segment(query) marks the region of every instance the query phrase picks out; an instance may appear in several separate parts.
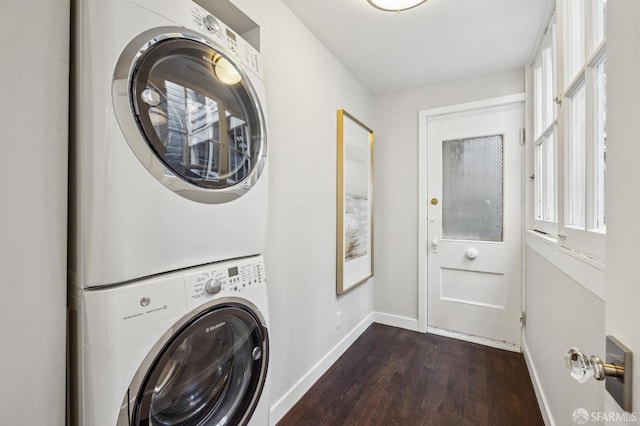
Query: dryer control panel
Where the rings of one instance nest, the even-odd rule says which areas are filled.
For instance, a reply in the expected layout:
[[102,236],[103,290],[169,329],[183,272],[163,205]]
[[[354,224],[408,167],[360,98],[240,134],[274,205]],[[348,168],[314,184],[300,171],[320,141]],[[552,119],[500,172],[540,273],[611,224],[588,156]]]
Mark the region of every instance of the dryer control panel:
[[127,0],[163,17],[170,22],[198,31],[212,39],[230,54],[238,59],[259,77],[263,79],[262,61],[260,52],[256,49],[240,35],[218,18],[214,16],[202,7],[192,2],[177,2],[173,0]]
[[232,262],[225,262],[200,268],[198,272],[187,275],[184,279],[188,307],[194,307],[214,298],[235,296],[240,294],[266,285],[263,258],[261,256]]
[[261,54],[252,46],[223,22],[209,13],[201,7],[196,6],[192,10],[192,16],[193,24],[204,34],[226,48],[226,51],[238,59],[258,76],[263,79],[263,74]]

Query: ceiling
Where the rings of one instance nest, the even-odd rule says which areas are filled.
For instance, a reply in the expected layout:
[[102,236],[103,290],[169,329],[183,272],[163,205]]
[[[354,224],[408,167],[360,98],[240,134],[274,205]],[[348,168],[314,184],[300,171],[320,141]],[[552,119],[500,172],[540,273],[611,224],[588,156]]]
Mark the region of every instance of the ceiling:
[[463,79],[522,67],[530,62],[536,45],[544,30],[544,25],[553,8],[554,0],[429,0],[416,8],[401,12],[385,12],[374,8],[365,0],[282,0],[290,9],[365,87],[374,97],[424,87],[443,82]]

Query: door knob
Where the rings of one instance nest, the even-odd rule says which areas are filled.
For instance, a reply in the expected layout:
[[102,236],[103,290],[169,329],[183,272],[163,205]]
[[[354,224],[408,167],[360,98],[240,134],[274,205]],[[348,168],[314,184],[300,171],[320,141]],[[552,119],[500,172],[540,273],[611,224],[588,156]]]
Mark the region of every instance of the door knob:
[[586,356],[579,348],[571,347],[565,356],[568,371],[573,378],[580,383],[584,383],[591,377],[599,381],[604,380],[606,376],[617,377],[624,377],[624,366],[620,366],[613,364],[605,364],[598,356]]
[[478,253],[477,249],[473,248],[470,248],[465,251],[465,253],[466,257],[471,260],[475,259],[478,255]]
[[566,354],[565,359],[568,372],[578,383],[584,383],[591,377],[599,381],[606,380],[605,385],[607,391],[620,406],[627,412],[632,412],[632,382],[633,372],[632,351],[613,336],[606,336],[606,356],[605,361],[595,355],[587,356],[579,349],[575,347],[570,348]]
[[438,247],[439,243],[440,242],[436,239],[432,239],[430,244],[434,247]]

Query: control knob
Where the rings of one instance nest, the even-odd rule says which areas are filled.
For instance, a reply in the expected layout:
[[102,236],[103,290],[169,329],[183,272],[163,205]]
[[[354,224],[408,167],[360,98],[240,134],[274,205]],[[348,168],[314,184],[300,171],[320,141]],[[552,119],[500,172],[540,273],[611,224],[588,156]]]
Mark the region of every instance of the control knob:
[[205,285],[205,291],[209,294],[214,295],[220,292],[222,288],[222,284],[220,280],[216,278],[212,278],[208,280],[207,281]]
[[203,23],[206,28],[210,31],[220,32],[220,27],[217,19],[215,18],[211,15],[206,15],[203,19]]

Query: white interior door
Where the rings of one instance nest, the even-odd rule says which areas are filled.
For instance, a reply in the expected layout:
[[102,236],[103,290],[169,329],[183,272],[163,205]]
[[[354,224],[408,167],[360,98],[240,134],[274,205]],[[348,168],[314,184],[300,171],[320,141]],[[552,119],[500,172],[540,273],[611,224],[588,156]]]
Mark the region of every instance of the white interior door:
[[[605,334],[614,336],[633,352],[633,378],[632,413],[625,413],[609,394],[605,393],[605,412],[607,425],[640,425],[640,285],[638,277],[638,263],[637,248],[640,237],[640,223],[638,217],[640,210],[640,193],[637,189],[637,184],[640,180],[640,168],[638,162],[640,147],[637,136],[640,113],[640,88],[637,71],[640,66],[640,2],[632,0],[609,2],[607,8],[607,170],[606,197],[607,208]],[[594,354],[602,357],[606,354]]]
[[521,338],[521,130],[523,126],[523,103],[519,101],[427,118],[427,328],[429,332],[448,335],[489,345],[519,351]]

